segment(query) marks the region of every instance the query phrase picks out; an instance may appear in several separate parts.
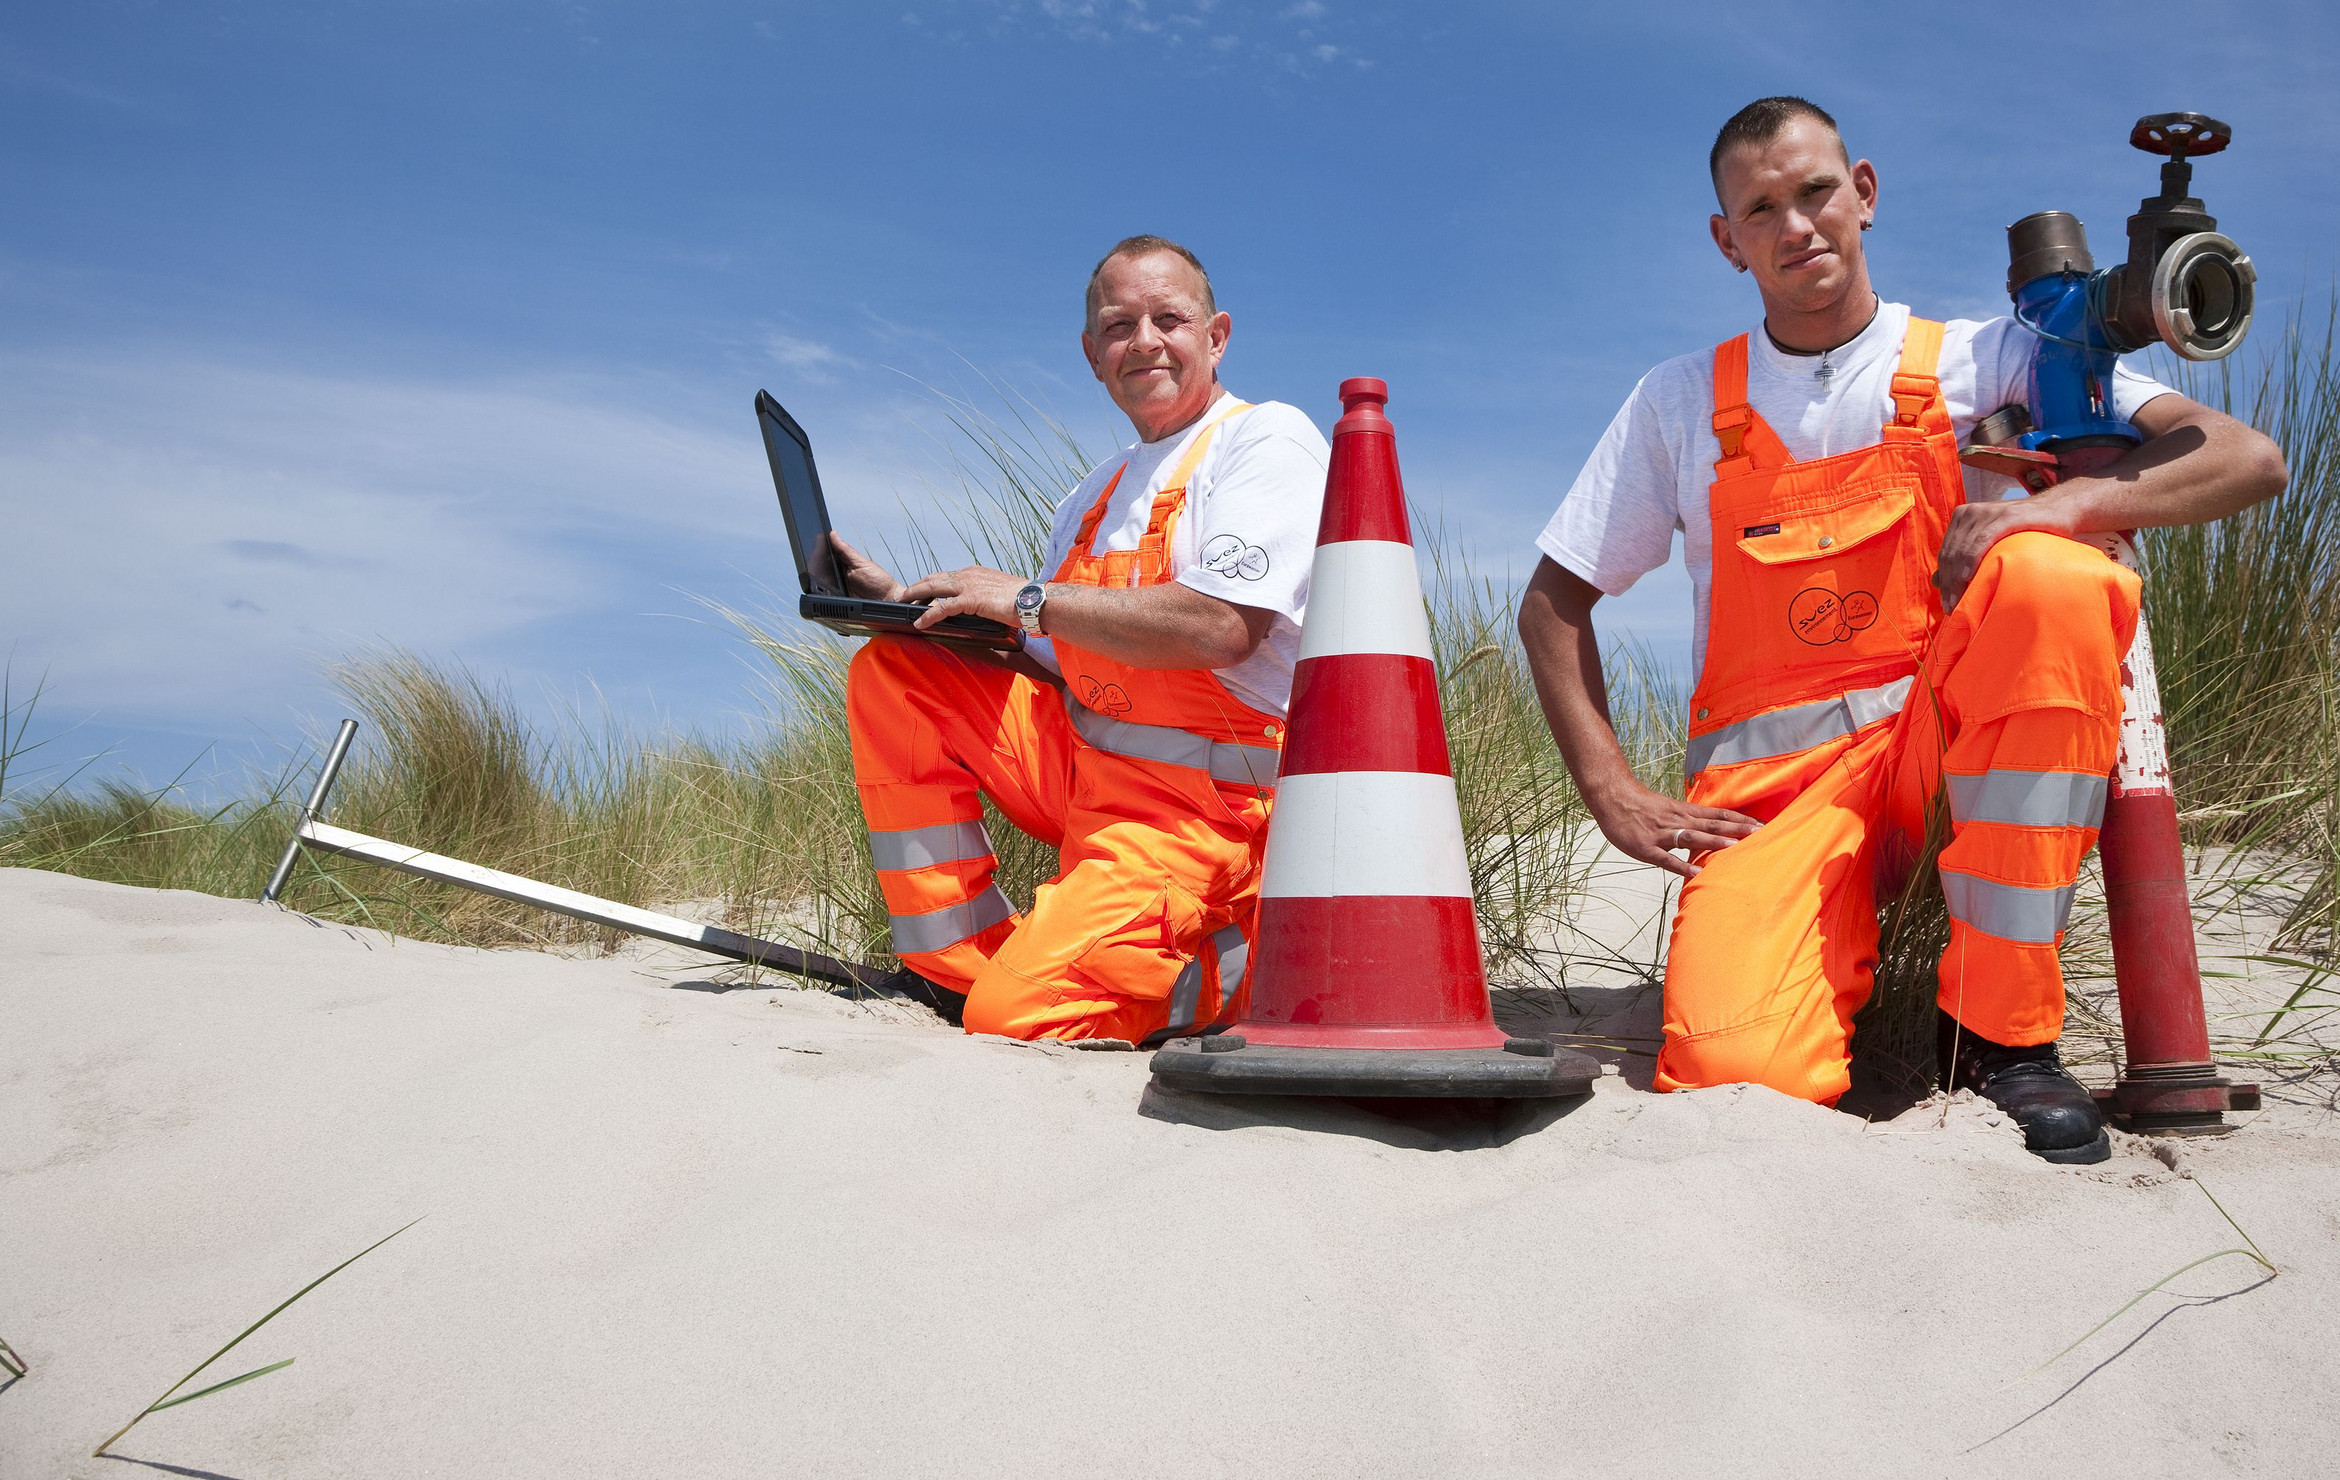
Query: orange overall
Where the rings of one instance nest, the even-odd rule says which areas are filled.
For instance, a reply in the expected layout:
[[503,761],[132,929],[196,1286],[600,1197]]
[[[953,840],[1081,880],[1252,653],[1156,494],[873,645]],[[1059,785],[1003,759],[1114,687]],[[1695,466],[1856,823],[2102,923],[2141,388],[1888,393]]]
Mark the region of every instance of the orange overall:
[[1898,890],[1922,850],[1929,814],[1946,788],[1948,834],[1937,863],[1953,926],[1939,970],[1939,1005],[1980,1037],[2008,1045],[2042,1044],[2060,1035],[2064,1002],[2058,950],[2076,874],[2095,837],[2118,744],[2120,662],[2136,629],[2139,581],[2094,546],[2036,531],[1997,542],[1947,616],[1930,581],[1950,516],[1964,497],[1955,439],[1935,376],[1942,326],[1912,318],[1892,387],[1892,412],[1877,446],[1798,464],[1746,402],[1747,338],[1717,348],[1714,425],[1722,451],[1710,493],[1714,562],[1708,650],[1692,701],[1687,768],[1691,801],[1745,812],[1765,825],[1745,841],[1701,856],[1703,871],[1684,888],[1670,944],[1658,1084],[1664,1090],[1749,1081],[1829,1104],[1849,1087],[1850,1022],[1872,990],[1879,890]]
[[[1254,917],[1266,830],[1284,722],[1239,702],[1210,670],[1141,670],[1057,638],[1063,692],[924,640],[881,637],[868,641],[849,667],[848,713],[856,776],[897,955],[929,979],[967,994],[966,1029],[1015,1037],[1148,1039],[1233,1020]],[[1220,424],[1248,407],[1232,402],[1195,440],[1156,499],[1139,549],[1093,554],[1094,538],[1122,475],[1119,470],[1087,514],[1054,583],[1132,588],[1170,581],[1170,541],[1192,474]],[[982,795],[1025,833],[1059,848],[1060,868],[1020,916],[993,882],[996,860],[982,821]]]

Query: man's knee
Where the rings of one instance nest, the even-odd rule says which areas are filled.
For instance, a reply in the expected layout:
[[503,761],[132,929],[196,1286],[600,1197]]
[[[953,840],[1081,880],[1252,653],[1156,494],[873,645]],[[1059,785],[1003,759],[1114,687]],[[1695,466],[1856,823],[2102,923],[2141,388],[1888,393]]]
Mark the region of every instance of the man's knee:
[[2136,601],[2137,578],[2094,545],[2043,531],[2023,531],[1997,541],[1984,556],[1974,584],[1987,591],[1990,610],[1994,616],[2034,616],[2045,629],[2060,628],[2077,621],[2110,619],[2116,630],[2133,626]]
[[2138,629],[2138,577],[2093,546],[2044,532],[2026,531],[1999,541],[1987,554],[1956,615],[1970,635],[1955,657],[1956,668],[1945,687],[1963,720],[1978,723],[2022,709],[2055,707],[2082,710],[2110,723],[2120,710],[2119,663]]
[[1850,1086],[1842,1041],[1814,1042],[1810,1023],[1792,1012],[1742,1025],[1685,1036],[1668,1035],[1660,1057],[1657,1080],[1660,1089],[1683,1090],[1738,1084],[1757,1084],[1797,1098],[1830,1104]]
[[969,989],[961,1021],[966,1031],[1028,1041],[1052,1036],[1073,1037],[1097,1036],[1099,1020],[1111,1017],[1120,1004],[1109,998],[1083,999],[1004,967],[995,955],[978,974]]
[[1033,1019],[1028,998],[1020,992],[999,990],[996,983],[986,983],[990,973],[985,973],[971,986],[962,1014],[962,1025],[967,1033],[993,1035],[1026,1040],[1038,1036],[1039,1029]]

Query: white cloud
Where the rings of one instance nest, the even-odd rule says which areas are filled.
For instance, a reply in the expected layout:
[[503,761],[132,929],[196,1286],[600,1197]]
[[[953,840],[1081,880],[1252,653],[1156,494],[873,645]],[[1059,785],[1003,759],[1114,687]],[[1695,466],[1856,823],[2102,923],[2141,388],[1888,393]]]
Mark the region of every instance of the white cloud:
[[[794,576],[748,400],[763,360],[804,366],[767,382],[812,433],[833,519],[867,550],[906,557],[914,524],[956,562],[942,507],[964,507],[950,458],[966,452],[933,391],[832,345],[767,332],[745,340],[702,382],[544,371],[488,380],[303,372],[243,351],[241,360],[152,345],[0,352],[0,537],[11,558],[0,580],[0,657],[21,679],[46,675],[49,723],[92,717],[98,744],[140,727],[170,733],[149,779],[165,779],[201,736],[281,729],[288,715],[338,713],[322,679],[332,661],[383,643],[474,666],[527,694],[570,693],[587,677],[627,684],[633,706],[683,704],[691,719],[720,723],[748,701],[726,636],[659,616],[702,617],[693,594],[749,609],[786,608]],[[942,345],[896,345],[887,353],[990,410],[993,393]],[[1086,402],[1086,387],[1010,362],[1017,385]]]
[[656,547],[733,551],[771,537],[761,457],[748,426],[729,436],[631,409],[613,387],[572,376],[476,385],[311,376],[149,355],[102,361],[0,354],[0,392],[13,412],[0,432],[0,502],[13,558],[0,594],[0,622],[21,668],[49,671],[54,699],[193,716],[243,716],[313,684],[321,662],[383,639],[437,655],[453,653],[540,619],[596,606],[614,585],[608,568]]
[[828,345],[774,332],[765,337],[766,352],[775,363],[817,383],[831,383],[835,371],[847,367],[851,362]]
[[1273,9],[1221,8],[1218,0],[941,0],[953,10],[984,12],[995,31],[1029,27],[1056,33],[1069,39],[1100,44],[1129,39],[1152,39],[1161,44],[1182,46],[1187,32],[1209,32],[1208,48],[1228,58],[1244,53],[1279,70],[1305,72],[1339,59],[1367,66],[1344,48],[1307,44],[1315,40],[1314,27],[1332,17],[1333,9],[1322,0],[1301,0]]

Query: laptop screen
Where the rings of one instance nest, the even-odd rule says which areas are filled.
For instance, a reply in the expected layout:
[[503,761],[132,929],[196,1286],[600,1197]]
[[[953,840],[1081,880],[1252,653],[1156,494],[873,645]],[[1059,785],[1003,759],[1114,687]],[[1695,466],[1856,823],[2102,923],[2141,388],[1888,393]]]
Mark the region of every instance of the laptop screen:
[[828,538],[830,526],[807,438],[802,430],[769,394],[759,392],[756,405],[773,476],[796,562],[801,588],[808,593],[831,595],[846,594]]

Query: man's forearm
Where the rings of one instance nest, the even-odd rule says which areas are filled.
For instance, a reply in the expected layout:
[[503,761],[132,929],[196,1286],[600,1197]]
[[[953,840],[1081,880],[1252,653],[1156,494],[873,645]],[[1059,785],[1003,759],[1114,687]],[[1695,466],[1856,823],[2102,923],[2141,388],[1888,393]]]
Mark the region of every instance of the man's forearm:
[[[1275,613],[1224,601],[1173,582],[1139,588],[1104,588],[1049,582],[1040,620],[1042,632],[1141,668],[1161,670],[1225,668],[1245,660],[1264,638]],[[1011,626],[1020,623],[1013,599],[1025,580],[988,567],[972,566],[949,572],[937,572],[900,591],[895,599],[929,604],[918,624],[924,629],[952,615],[976,615]]]
[[1547,560],[1541,564],[1522,598],[1519,628],[1542,710],[1579,791],[1589,798],[1636,779],[1614,731],[1605,685],[1605,674],[1590,616],[1591,603],[1576,587],[1584,584]]
[[1604,837],[1627,856],[1689,878],[1700,866],[1673,857],[1677,850],[1700,856],[1730,846],[1753,833],[1759,825],[1749,816],[1660,794],[1640,782],[1615,735],[1591,613],[1600,591],[1547,558],[1541,562],[1521,600],[1519,629],[1543,711],[1579,791]]
[[[2058,502],[2067,503],[2074,533],[2202,524],[2224,517],[2276,494],[2287,477],[2280,451],[2270,439],[2231,417],[2174,396],[2146,404],[2136,420],[2149,439],[2101,472],[2067,479],[2052,490]],[[2170,404],[2166,414],[2155,415],[2165,400]]]
[[2103,471],[2069,478],[2030,498],[1962,505],[1953,512],[1933,577],[1946,609],[1955,606],[1991,546],[2014,533],[2036,530],[2077,537],[2135,528],[2197,525],[2219,519],[2280,492],[2287,478],[2281,452],[2269,438],[2232,418],[2174,394],[2149,401],[2132,420],[2147,439]]
[[1233,605],[1175,584],[1119,589],[1050,583],[1041,619],[1043,632],[1140,668],[1159,670],[1225,668],[1243,661],[1262,639],[1273,614]]

